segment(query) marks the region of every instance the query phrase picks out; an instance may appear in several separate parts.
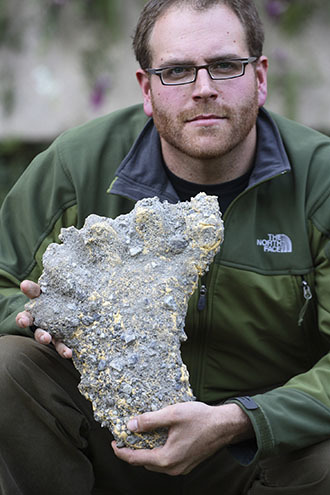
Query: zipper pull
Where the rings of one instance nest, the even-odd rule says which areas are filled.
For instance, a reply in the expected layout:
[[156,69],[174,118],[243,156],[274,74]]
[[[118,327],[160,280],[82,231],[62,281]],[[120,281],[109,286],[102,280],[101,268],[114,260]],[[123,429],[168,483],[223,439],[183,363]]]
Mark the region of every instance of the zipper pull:
[[207,289],[205,285],[201,285],[200,289],[198,302],[197,307],[198,311],[202,311],[205,309],[207,300]]
[[307,310],[309,302],[312,298],[312,293],[310,287],[304,278],[302,281],[303,293],[303,295],[305,300],[304,304],[300,311],[299,316],[298,322],[298,326],[301,326],[303,322],[305,314]]

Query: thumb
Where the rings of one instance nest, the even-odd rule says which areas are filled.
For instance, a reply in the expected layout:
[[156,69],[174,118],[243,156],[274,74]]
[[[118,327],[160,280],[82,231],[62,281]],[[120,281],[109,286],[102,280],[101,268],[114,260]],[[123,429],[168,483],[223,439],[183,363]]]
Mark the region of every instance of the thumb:
[[127,427],[130,431],[135,432],[145,432],[154,430],[163,427],[168,427],[171,422],[169,412],[171,405],[158,411],[145,413],[139,416],[134,417],[128,422]]
[[28,298],[33,299],[39,296],[41,291],[40,290],[40,286],[36,283],[32,281],[28,280],[25,280],[21,282],[20,287],[22,291]]

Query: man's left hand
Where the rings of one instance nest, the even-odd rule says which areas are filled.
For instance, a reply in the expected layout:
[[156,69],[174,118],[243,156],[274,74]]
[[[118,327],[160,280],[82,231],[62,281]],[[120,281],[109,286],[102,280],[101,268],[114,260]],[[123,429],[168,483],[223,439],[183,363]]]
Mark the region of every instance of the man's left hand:
[[149,470],[174,475],[186,475],[200,463],[224,446],[253,436],[253,430],[249,418],[237,404],[227,404],[219,406],[210,406],[200,402],[187,402],[169,406],[155,412],[145,413],[129,421],[128,426],[129,431],[142,432],[152,431],[162,427],[168,428],[168,437],[165,445],[152,449],[136,450],[128,448],[118,448],[113,441],[112,446],[117,457],[133,465],[142,466]]

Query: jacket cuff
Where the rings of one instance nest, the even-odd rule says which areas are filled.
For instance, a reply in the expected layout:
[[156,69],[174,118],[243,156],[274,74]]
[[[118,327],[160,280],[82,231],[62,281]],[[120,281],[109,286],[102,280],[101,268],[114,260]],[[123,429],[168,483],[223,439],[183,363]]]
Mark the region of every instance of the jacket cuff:
[[246,466],[251,464],[261,457],[264,457],[270,454],[274,444],[273,438],[270,426],[259,404],[257,404],[253,398],[249,396],[242,396],[229,399],[224,403],[235,403],[247,414],[252,424],[256,436],[252,439],[228,446],[228,450],[239,463]]

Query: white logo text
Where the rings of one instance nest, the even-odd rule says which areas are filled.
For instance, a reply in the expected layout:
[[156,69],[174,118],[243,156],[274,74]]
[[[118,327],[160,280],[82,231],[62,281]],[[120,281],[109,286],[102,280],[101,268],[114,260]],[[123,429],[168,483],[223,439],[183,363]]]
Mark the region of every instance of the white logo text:
[[287,235],[283,234],[268,234],[268,239],[257,239],[257,246],[263,247],[264,252],[281,253],[292,253],[292,241]]

